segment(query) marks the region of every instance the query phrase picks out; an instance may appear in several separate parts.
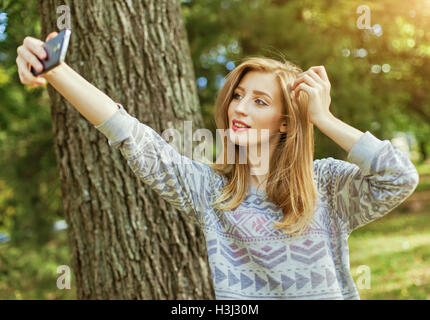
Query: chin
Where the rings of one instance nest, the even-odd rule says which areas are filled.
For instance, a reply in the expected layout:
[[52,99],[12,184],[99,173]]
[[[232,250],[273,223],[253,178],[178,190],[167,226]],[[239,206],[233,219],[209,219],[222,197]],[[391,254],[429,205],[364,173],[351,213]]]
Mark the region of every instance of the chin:
[[246,133],[240,133],[238,134],[234,132],[234,131],[230,129],[229,132],[229,137],[230,141],[234,143],[236,145],[244,147],[249,146],[257,145],[258,143],[258,141],[250,140]]

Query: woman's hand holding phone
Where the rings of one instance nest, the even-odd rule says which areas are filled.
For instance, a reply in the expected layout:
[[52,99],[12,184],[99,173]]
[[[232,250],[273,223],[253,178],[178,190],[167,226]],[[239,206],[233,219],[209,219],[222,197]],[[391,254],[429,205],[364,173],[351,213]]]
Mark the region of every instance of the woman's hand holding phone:
[[[22,45],[17,48],[18,56],[16,60],[20,80],[24,85],[35,86],[45,85],[47,81],[65,98],[90,122],[94,125],[99,125],[111,116],[118,111],[118,106],[112,99],[90,83],[76,72],[64,62],[64,57],[67,50],[68,40],[70,36],[70,30],[65,29],[58,34],[57,32],[50,33],[46,39],[46,44],[38,39],[30,37],[25,38]],[[45,70],[42,75],[35,76],[30,68],[37,74]],[[59,39],[52,39],[58,35]],[[50,54],[49,59],[46,57]]]
[[[22,84],[27,85],[34,87],[46,84],[45,74],[35,77],[31,71],[31,67],[32,67],[39,72],[43,71],[43,66],[39,60],[43,60],[47,58],[47,54],[43,46],[44,42],[38,39],[31,37],[26,37],[24,40],[22,45],[17,48],[17,57],[16,61],[18,68],[18,72],[20,80]],[[57,36],[59,34],[56,32],[51,32],[47,37],[45,41],[47,41]]]

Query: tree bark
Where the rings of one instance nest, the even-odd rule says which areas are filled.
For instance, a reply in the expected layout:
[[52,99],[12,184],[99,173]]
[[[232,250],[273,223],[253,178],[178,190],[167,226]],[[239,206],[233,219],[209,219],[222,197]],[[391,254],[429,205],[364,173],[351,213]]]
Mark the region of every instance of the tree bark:
[[[203,234],[196,222],[161,199],[135,176],[120,153],[109,146],[106,138],[87,121],[61,96],[49,86],[55,152],[60,170],[62,195],[73,264],[72,269],[76,282],[78,299],[213,299],[214,293]],[[173,126],[182,132],[184,120],[192,120],[194,129],[203,125],[200,112],[193,68],[179,1],[171,0],[83,0],[73,1],[37,0],[44,36],[57,29],[57,7],[64,4],[70,7],[72,34],[66,61],[71,67],[117,102],[122,103],[130,114],[160,133],[172,122]]]

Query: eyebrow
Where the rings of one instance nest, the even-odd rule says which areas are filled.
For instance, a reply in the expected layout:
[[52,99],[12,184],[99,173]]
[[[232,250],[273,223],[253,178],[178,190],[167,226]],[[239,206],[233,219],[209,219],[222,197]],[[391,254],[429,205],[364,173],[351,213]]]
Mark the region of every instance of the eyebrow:
[[[271,96],[267,93],[262,91],[254,90],[253,93],[260,95],[264,95],[271,99],[272,100]],[[239,86],[236,88],[239,89],[243,91],[247,91],[245,89]]]

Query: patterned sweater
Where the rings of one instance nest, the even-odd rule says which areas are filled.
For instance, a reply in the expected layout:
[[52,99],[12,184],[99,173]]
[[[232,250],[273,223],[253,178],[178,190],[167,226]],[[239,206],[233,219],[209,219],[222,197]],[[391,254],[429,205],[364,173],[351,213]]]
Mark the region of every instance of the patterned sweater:
[[196,219],[204,232],[216,299],[361,299],[350,272],[348,238],[352,231],[385,215],[411,195],[418,183],[419,177],[416,169],[407,156],[396,148],[387,140],[381,141],[367,131],[351,149],[346,162],[331,158],[314,160],[314,175],[318,193],[318,200],[313,219],[307,231],[300,236],[292,236],[272,227],[274,222],[282,220],[282,209],[270,201],[264,190],[250,186],[244,202],[235,211],[221,211],[213,208],[210,203],[219,195],[219,191],[226,182],[226,178],[218,174],[206,164],[192,160],[180,154],[156,132],[130,115],[119,103],[119,110],[103,123],[95,127],[107,137],[110,146],[120,150],[133,172],[164,199],[186,214]]

